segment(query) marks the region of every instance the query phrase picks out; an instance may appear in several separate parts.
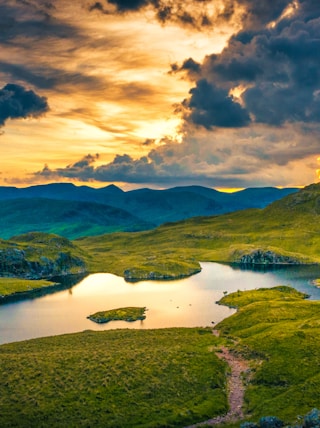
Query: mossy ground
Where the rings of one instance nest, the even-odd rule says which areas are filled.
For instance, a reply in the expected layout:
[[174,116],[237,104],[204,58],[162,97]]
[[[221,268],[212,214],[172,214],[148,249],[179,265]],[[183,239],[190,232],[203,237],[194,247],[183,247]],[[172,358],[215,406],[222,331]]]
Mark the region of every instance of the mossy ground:
[[253,377],[247,388],[245,396],[246,410],[252,416],[251,420],[257,420],[262,416],[273,415],[278,417],[287,423],[296,423],[297,416],[308,413],[312,408],[320,406],[319,394],[315,391],[320,391],[320,376],[319,372],[320,356],[319,342],[320,338],[320,301],[305,300],[305,295],[287,287],[279,287],[272,289],[263,289],[234,293],[224,297],[220,302],[225,304],[238,307],[239,311],[232,316],[222,321],[217,327],[230,346],[241,352],[253,362]]
[[226,365],[215,356],[214,347],[217,342],[210,329],[179,329],[157,330],[120,330],[97,332],[88,331],[84,333],[45,338],[0,346],[0,427],[16,426],[21,427],[113,427],[181,427],[226,412],[227,402],[225,387],[225,375]]

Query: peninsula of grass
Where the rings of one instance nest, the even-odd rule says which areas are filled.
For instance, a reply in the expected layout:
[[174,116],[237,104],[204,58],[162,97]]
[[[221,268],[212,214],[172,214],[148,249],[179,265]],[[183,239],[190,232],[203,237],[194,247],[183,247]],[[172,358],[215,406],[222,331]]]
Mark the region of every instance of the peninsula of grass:
[[15,294],[22,293],[32,292],[36,290],[54,286],[53,282],[46,280],[31,280],[15,278],[0,278],[0,298]]
[[314,392],[320,390],[320,375],[319,371],[320,353],[319,343],[320,339],[320,323],[319,319],[320,307],[320,301],[306,300],[306,295],[290,288],[285,286],[281,286],[270,289],[262,289],[232,293],[222,298],[220,303],[239,308],[237,313],[219,323],[217,327],[220,331],[220,337],[227,340],[230,347],[244,355],[252,364],[251,379],[248,384],[245,395],[245,411],[252,416],[250,420],[258,420],[261,416],[272,415],[278,417],[287,424],[297,425],[301,423],[296,419],[298,415],[306,414],[313,408],[319,407],[319,396]]
[[227,368],[226,364],[217,357],[214,351],[219,339],[214,336],[210,328],[173,328],[171,329],[139,330],[124,329],[97,332],[89,331],[73,334],[37,339],[0,346],[0,426],[25,428],[33,426],[40,427],[119,427],[128,428],[183,427],[227,412],[228,406],[225,387]]
[[146,317],[145,312],[147,307],[126,307],[122,308],[98,312],[94,314],[88,316],[87,318],[97,323],[107,323],[111,321],[115,321],[120,320],[129,322],[133,322],[139,320],[144,320]]

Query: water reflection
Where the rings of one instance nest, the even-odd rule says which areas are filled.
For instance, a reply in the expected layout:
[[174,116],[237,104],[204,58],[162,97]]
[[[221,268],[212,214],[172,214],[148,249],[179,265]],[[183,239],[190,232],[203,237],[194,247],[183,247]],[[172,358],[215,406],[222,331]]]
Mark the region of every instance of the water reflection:
[[[227,292],[279,285],[291,285],[311,295],[312,299],[320,299],[320,290],[311,284],[312,279],[320,277],[320,270],[318,266],[290,266],[285,269],[276,269],[265,271],[242,270],[233,266],[214,263],[202,263],[202,271],[196,275],[176,281],[144,281],[136,283],[128,283],[121,278],[111,274],[96,274],[88,276],[71,288],[30,300],[11,303],[0,306],[0,343],[4,343],[37,337],[68,333],[90,329],[97,330],[120,328],[151,328],[209,326],[232,314],[234,310],[214,304]],[[125,306],[144,306],[148,307],[147,318],[142,322],[129,323],[118,321],[100,325],[85,318],[95,312]]]

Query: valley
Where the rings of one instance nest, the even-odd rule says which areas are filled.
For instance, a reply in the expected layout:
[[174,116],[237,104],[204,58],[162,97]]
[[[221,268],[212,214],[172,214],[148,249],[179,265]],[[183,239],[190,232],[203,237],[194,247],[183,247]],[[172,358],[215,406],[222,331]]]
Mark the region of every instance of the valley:
[[[247,361],[251,376],[243,374],[245,383],[243,419],[252,422],[266,415],[275,415],[287,424],[299,425],[298,415],[309,413],[313,407],[320,407],[314,391],[319,389],[317,374],[318,354],[316,350],[319,301],[306,299],[306,295],[288,286],[225,293],[219,304],[239,309],[236,313],[220,321],[214,328],[220,331],[219,337],[212,335],[212,327],[125,329],[67,334],[0,345],[1,376],[0,421],[2,426],[62,426],[67,419],[70,426],[81,426],[81,422],[106,426],[182,427],[226,414],[229,408],[227,389],[228,366],[215,355],[223,348]],[[320,207],[320,185],[311,185],[261,208],[243,209],[220,215],[193,217],[140,231],[108,233],[102,235],[82,236],[72,240],[51,233],[31,231],[0,241],[0,264],[1,270],[0,295],[7,296],[23,293],[31,294],[38,289],[46,289],[55,278],[106,272],[123,277],[129,284],[143,280],[170,280],[187,277],[201,271],[200,262],[230,263],[243,270],[261,267],[318,265],[320,261],[320,244],[318,219]],[[223,425],[239,427],[241,419]],[[58,233],[61,208],[56,216]],[[108,309],[103,305],[100,310]]]

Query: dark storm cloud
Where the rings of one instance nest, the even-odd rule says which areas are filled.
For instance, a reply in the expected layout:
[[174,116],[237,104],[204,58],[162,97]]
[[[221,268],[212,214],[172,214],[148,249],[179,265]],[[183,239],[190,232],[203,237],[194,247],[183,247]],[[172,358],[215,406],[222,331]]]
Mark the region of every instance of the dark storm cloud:
[[147,0],[108,0],[109,3],[115,5],[119,11],[137,10],[149,4],[149,3],[153,4],[158,2],[157,1]]
[[[185,117],[187,121],[206,127],[215,126],[243,126],[250,123],[249,114],[252,122],[278,126],[288,122],[319,122],[320,115],[320,3],[309,0],[304,0],[293,14],[268,27],[262,26],[257,30],[245,29],[230,39],[229,44],[221,53],[208,56],[201,65],[200,77],[195,86],[190,92],[191,97],[183,102],[183,106],[189,109]],[[253,2],[239,0],[239,4],[245,4],[250,14],[256,14],[258,21],[264,23],[282,16],[280,5],[285,6],[287,2],[280,2],[271,13],[267,11],[267,2]],[[241,97],[241,107],[227,96],[229,91],[240,86],[244,88]],[[221,106],[225,109],[226,117],[221,120]],[[232,125],[233,119],[238,119],[238,113],[243,118]],[[230,121],[226,119],[231,108]],[[219,103],[224,97],[225,103]]]
[[89,155],[84,156],[81,160],[73,164],[73,168],[79,168],[81,169],[86,168],[93,164],[98,158],[99,160],[99,154],[94,154],[96,155],[87,154]]
[[[106,0],[95,2],[89,7],[89,10],[97,10],[104,13],[115,13],[110,9],[110,5],[115,8],[116,13],[122,13],[139,11],[148,6],[154,7],[155,15],[160,22],[165,23],[171,21],[197,28],[202,28],[208,26],[212,26],[216,23],[220,24],[224,22],[228,23],[235,19],[241,21],[243,28],[255,31],[259,30],[271,22],[278,21],[289,6],[295,9],[295,4],[294,0],[278,0],[270,2],[270,0],[225,0],[217,6],[215,0],[123,0]],[[316,12],[318,7],[317,0],[300,0],[300,9],[303,9],[304,17],[309,18],[313,16]]]
[[37,117],[50,110],[45,97],[41,97],[31,90],[27,90],[22,86],[14,84],[6,84],[0,91],[0,126],[4,126],[6,119],[12,119],[32,117]]
[[38,177],[49,178],[54,178],[63,177],[79,179],[83,178],[84,181],[89,181],[92,177],[94,173],[94,168],[93,163],[99,158],[99,154],[92,155],[88,154],[73,164],[68,165],[64,168],[60,168],[53,170],[46,164],[42,170],[35,173],[34,176]]
[[201,65],[192,58],[188,58],[181,64],[183,65],[178,65],[177,63],[171,64],[171,69],[169,73],[169,74],[173,74],[183,72],[185,72],[191,81],[199,77],[201,70]]
[[273,21],[278,20],[288,5],[293,2],[290,0],[278,0],[274,1],[266,0],[227,0],[225,3],[225,11],[229,11],[229,20],[239,7],[244,7],[244,13],[242,18],[244,23],[244,27],[248,29],[258,29]]
[[93,164],[99,155],[93,156],[89,154],[77,162],[64,168],[58,168],[52,171],[46,164],[41,171],[34,173],[34,177],[53,178],[71,178],[84,181],[90,181],[94,180],[104,182],[121,181],[135,183],[142,183],[151,178],[157,176],[153,163],[149,162],[148,157],[142,157],[136,160],[127,154],[121,155],[116,155],[113,161],[107,164],[96,167]]
[[227,91],[221,88],[218,88],[211,84],[207,80],[203,79],[197,82],[197,86],[190,90],[191,96],[189,99],[184,101],[184,107],[187,107],[190,113],[186,116],[187,120],[197,125],[201,125],[208,129],[212,128],[213,126],[222,127],[240,127],[248,125],[250,121],[249,113],[229,95]]

